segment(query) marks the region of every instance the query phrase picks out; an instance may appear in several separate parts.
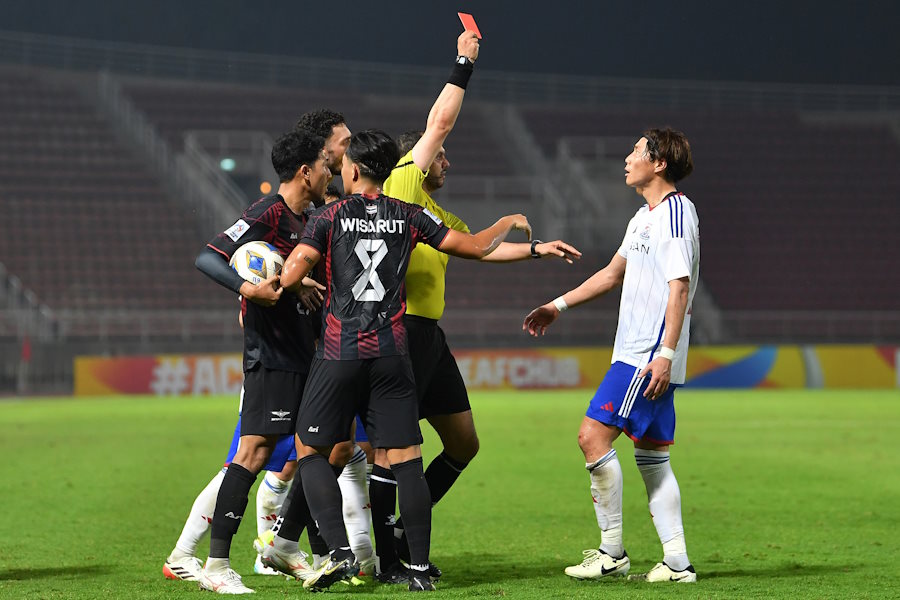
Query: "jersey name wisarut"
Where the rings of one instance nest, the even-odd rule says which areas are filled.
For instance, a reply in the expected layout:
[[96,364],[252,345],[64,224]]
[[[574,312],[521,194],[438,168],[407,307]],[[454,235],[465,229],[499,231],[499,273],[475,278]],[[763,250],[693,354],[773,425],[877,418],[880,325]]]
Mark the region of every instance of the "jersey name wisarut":
[[340,218],[340,222],[341,230],[345,232],[374,233],[403,234],[405,226],[405,221],[401,219],[388,219],[368,220],[361,218],[352,217],[350,218]]

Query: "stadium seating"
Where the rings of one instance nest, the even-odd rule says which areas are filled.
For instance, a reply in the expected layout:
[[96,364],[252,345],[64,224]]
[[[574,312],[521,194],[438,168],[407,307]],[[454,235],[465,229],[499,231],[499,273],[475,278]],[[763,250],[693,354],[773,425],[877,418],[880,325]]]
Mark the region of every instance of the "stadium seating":
[[[686,131],[692,142],[697,170],[681,187],[699,205],[703,236],[702,274],[707,287],[724,310],[893,310],[900,287],[892,258],[900,254],[900,173],[891,167],[900,157],[900,146],[885,124],[807,122],[794,113],[636,111],[606,107],[583,109],[534,106],[521,108],[523,118],[547,156],[553,158],[559,139],[566,136],[636,137],[644,127],[667,124]],[[0,69],[0,197],[7,216],[0,228],[1,261],[47,304],[59,308],[227,308],[233,300],[195,272],[191,261],[209,232],[199,232],[190,215],[166,196],[161,183],[133,150],[123,144],[70,82],[36,70]],[[194,129],[263,130],[274,136],[291,126],[301,112],[323,105],[343,111],[353,130],[376,126],[393,133],[423,126],[431,98],[396,99],[295,89],[243,87],[225,84],[130,80],[123,89],[176,151],[181,148],[184,132]],[[550,260],[501,267],[453,260],[448,273],[448,310],[527,309],[578,283],[609,260],[586,249],[586,259],[573,268]],[[487,111],[472,102],[447,145],[454,175],[503,175],[515,172],[515,152],[491,136]],[[615,298],[598,307],[615,310]]]
[[[146,114],[174,150],[182,149],[184,133],[190,130],[260,130],[276,136],[292,127],[301,113],[318,108],[330,108],[344,114],[352,131],[373,128],[381,129],[392,135],[415,129],[423,129],[433,98],[398,99],[282,88],[256,88],[210,83],[191,83],[147,81],[137,81],[125,85],[125,91],[139,109]],[[510,173],[511,165],[506,151],[489,136],[482,112],[475,103],[467,107],[466,118],[459,120],[447,148],[453,172],[472,175],[502,175]]]
[[[553,155],[558,141],[563,136],[623,136],[635,139],[648,127],[671,125],[686,132],[691,140],[696,169],[679,187],[697,203],[702,235],[701,276],[721,308],[748,310],[782,309],[825,310],[895,310],[900,287],[893,258],[900,254],[900,173],[892,167],[900,158],[900,146],[886,124],[838,124],[805,122],[795,113],[760,114],[735,112],[669,113],[663,111],[635,112],[603,108],[583,110],[536,108],[523,109],[523,116],[546,153]],[[623,160],[631,148],[623,147],[620,154]]]
[[46,304],[55,309],[158,309],[221,308],[234,306],[234,299],[197,274],[192,262],[204,241],[192,217],[167,197],[160,184],[136,153],[116,139],[110,126],[79,96],[76,85],[32,71],[5,68],[0,71],[0,197],[5,216],[0,226],[0,256],[10,273],[14,274]]

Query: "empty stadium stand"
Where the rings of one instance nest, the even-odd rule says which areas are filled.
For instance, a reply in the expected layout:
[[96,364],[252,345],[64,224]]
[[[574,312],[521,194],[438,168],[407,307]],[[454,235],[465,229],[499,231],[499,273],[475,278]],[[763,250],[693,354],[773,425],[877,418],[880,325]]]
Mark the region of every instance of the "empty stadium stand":
[[[405,131],[424,128],[427,114],[435,98],[396,99],[347,93],[333,93],[285,88],[268,88],[192,82],[133,80],[124,87],[124,91],[141,111],[145,113],[176,152],[182,147],[184,133],[191,130],[259,130],[267,132],[274,137],[291,128],[302,113],[317,108],[330,108],[344,114],[352,131],[373,128],[381,129],[395,136]],[[507,151],[491,137],[483,115],[476,104],[470,103],[466,108],[465,118],[459,120],[447,148],[453,171],[469,175],[507,175],[512,167]]]
[[203,279],[193,267],[193,259],[205,242],[190,214],[168,199],[160,183],[133,152],[118,141],[107,123],[78,95],[76,85],[17,68],[0,68],[0,199],[5,217],[0,224],[0,259],[42,302],[55,309],[139,309],[200,309],[234,307],[234,299]]
[[[703,236],[702,274],[709,291],[724,310],[894,311],[900,286],[892,260],[900,251],[900,173],[890,167],[900,158],[900,147],[886,124],[815,120],[790,112],[648,111],[532,106],[521,109],[523,119],[547,156],[554,157],[559,140],[567,136],[636,137],[646,126],[671,125],[686,131],[692,141],[697,169],[680,187],[699,205]],[[69,82],[38,71],[5,66],[0,74],[0,196],[8,216],[0,227],[1,262],[44,302],[54,308],[116,310],[222,309],[232,307],[232,299],[193,270],[192,259],[206,238],[182,207],[166,196],[163,185]],[[377,126],[392,133],[423,126],[431,98],[395,99],[356,94],[163,80],[127,79],[123,90],[177,152],[188,130],[263,130],[274,136],[290,127],[300,113],[321,105],[344,111],[353,130]],[[550,260],[505,266],[451,262],[448,278],[448,314],[463,323],[465,311],[489,312],[508,306],[518,322],[526,310],[579,283],[609,260],[609,256],[585,247],[586,259],[574,267]],[[494,137],[487,112],[472,102],[448,144],[453,175],[502,175],[515,171],[516,152]],[[614,311],[615,297],[596,305],[598,311]],[[622,160],[630,149],[624,144],[619,153]]]
[[[795,113],[705,112],[629,112],[605,108],[571,110],[534,107],[523,109],[524,117],[545,152],[552,155],[561,136],[627,136],[636,140],[647,127],[670,125],[685,132],[691,140],[696,169],[679,187],[696,203],[700,215],[702,238],[701,276],[721,308],[728,310],[896,310],[900,284],[894,262],[900,251],[900,172],[893,167],[900,159],[900,146],[886,124],[804,119]],[[631,150],[627,146],[620,150],[622,160]]]

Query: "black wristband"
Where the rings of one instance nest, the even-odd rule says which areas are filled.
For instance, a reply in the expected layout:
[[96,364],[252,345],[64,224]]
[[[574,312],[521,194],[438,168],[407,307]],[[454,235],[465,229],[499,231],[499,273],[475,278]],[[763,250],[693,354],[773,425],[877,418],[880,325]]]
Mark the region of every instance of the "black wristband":
[[473,71],[473,65],[470,63],[466,65],[455,63],[447,82],[450,84],[455,85],[463,89],[465,89]]
[[544,242],[538,239],[534,239],[531,243],[530,250],[530,254],[532,258],[537,259],[541,258],[540,254],[536,252],[536,245]]

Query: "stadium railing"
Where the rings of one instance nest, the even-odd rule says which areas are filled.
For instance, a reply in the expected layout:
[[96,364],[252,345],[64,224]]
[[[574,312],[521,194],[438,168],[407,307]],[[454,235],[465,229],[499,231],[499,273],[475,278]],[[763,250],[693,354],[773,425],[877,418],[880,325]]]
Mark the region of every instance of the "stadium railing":
[[[108,70],[114,72],[162,77],[242,82],[331,89],[344,89],[394,95],[427,95],[446,79],[446,69],[391,64],[302,58],[99,41],[7,31],[0,31],[0,61],[77,70]],[[884,111],[900,111],[900,87],[840,86],[626,79],[545,74],[508,73],[479,70],[478,85],[472,88],[471,95],[479,99],[501,102],[588,105],[611,103],[629,106],[706,109]]]
[[[126,339],[132,340],[145,351],[153,353],[157,341],[167,344],[173,340],[185,342],[201,340],[240,346],[241,332],[235,323],[235,310],[129,311],[98,310],[94,311],[59,311],[54,315],[55,325],[45,338],[53,343],[87,340],[105,342]],[[900,339],[900,312],[808,311],[722,311],[722,320],[727,343],[898,343]],[[441,325],[458,344],[481,346],[523,343],[521,324],[527,309],[447,308]],[[616,310],[600,310],[587,308],[569,313],[555,324],[549,343],[594,344],[611,342],[617,319]],[[13,323],[25,318],[20,311],[0,310],[0,322]]]
[[27,336],[32,336],[38,339],[53,339],[56,321],[53,311],[47,306],[39,301],[34,293],[23,286],[19,278],[8,273],[4,265],[0,262],[0,337],[21,339]]
[[209,168],[194,155],[174,152],[145,116],[122,92],[120,82],[108,72],[101,72],[98,81],[98,95],[100,103],[122,135],[148,158],[152,167],[167,186],[172,197],[183,203],[195,214],[203,231],[214,231],[225,227],[234,215],[235,208],[242,210],[247,201],[240,192],[224,175],[214,168]]
[[813,311],[793,310],[789,311],[722,311],[722,323],[729,343],[748,342],[779,342],[786,343],[809,342],[842,343],[900,343],[900,312],[892,311]]

